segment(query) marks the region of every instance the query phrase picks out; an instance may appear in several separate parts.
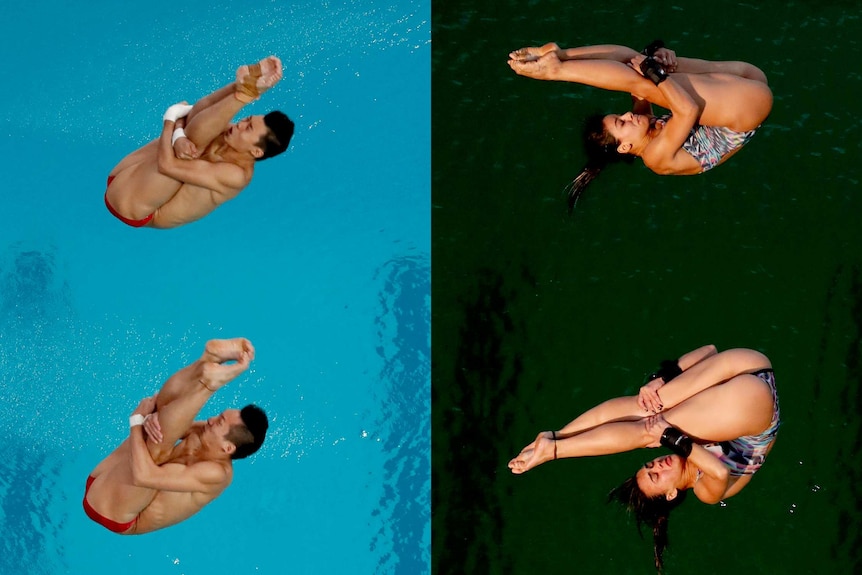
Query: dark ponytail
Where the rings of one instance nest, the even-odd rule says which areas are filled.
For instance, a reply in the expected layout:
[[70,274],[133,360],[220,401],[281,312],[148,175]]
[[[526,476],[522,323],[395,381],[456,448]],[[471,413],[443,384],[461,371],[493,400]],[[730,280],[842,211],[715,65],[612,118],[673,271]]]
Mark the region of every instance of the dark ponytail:
[[649,497],[642,492],[637,483],[636,477],[630,477],[619,486],[610,492],[608,496],[608,501],[616,501],[626,507],[629,512],[634,514],[639,534],[643,537],[642,530],[642,524],[646,524],[652,528],[654,544],[654,560],[656,569],[660,574],[663,564],[662,555],[669,543],[668,534],[668,521],[671,510],[681,504],[685,499],[687,491],[679,490],[676,497],[668,501],[664,495]]
[[595,163],[589,163],[583,168],[581,172],[565,189],[567,196],[568,213],[571,214],[580,196],[592,180],[598,176],[601,171],[608,163],[605,162],[601,164]]
[[604,123],[605,115],[595,114],[586,119],[583,126],[582,135],[588,159],[586,164],[580,173],[565,189],[568,201],[568,212],[571,214],[580,196],[592,180],[596,178],[603,169],[610,163],[622,160],[631,163],[635,157],[628,154],[620,154],[617,150],[619,143],[605,130]]

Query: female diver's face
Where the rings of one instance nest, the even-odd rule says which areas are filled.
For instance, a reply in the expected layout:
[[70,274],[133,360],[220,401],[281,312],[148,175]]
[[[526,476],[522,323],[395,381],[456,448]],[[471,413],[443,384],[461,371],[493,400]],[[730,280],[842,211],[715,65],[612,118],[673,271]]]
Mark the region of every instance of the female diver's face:
[[637,483],[643,493],[650,498],[660,495],[666,495],[676,490],[683,471],[683,459],[679,456],[674,454],[657,458],[646,463],[636,474]]
[[645,137],[649,130],[650,124],[650,117],[645,115],[635,114],[631,112],[620,115],[610,114],[606,116],[603,121],[604,126],[608,133],[616,139],[619,143],[618,151],[626,154],[633,144],[639,142]]

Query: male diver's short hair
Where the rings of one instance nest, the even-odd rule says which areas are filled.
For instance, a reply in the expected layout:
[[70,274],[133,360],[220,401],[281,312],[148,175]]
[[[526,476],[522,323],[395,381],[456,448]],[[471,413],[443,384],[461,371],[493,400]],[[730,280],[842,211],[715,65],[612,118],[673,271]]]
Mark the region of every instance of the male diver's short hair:
[[279,111],[272,111],[264,116],[264,122],[268,129],[266,133],[260,140],[257,145],[263,150],[263,155],[257,159],[258,161],[278,155],[286,150],[294,133],[295,125],[293,121],[286,115]]
[[262,446],[268,427],[268,420],[264,411],[255,405],[251,404],[244,407],[239,413],[243,423],[231,426],[226,436],[227,440],[231,442],[237,447],[230,459],[243,459],[256,452]]

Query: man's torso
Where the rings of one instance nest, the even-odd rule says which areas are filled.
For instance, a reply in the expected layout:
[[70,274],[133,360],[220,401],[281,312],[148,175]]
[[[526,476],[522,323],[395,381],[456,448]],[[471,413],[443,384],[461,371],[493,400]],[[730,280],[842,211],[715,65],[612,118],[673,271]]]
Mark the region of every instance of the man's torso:
[[[98,512],[112,520],[123,522],[128,520],[137,512],[137,521],[128,534],[142,534],[176,524],[193,515],[218,496],[232,481],[232,468],[228,466],[225,482],[205,492],[175,492],[135,486],[132,481],[130,459],[131,455],[129,440],[125,440],[118,448],[97,465],[91,474],[96,480],[103,475],[107,475],[101,481],[94,481],[88,496],[89,502]],[[181,441],[174,448],[166,463],[160,466],[186,467],[203,461],[182,453]]]

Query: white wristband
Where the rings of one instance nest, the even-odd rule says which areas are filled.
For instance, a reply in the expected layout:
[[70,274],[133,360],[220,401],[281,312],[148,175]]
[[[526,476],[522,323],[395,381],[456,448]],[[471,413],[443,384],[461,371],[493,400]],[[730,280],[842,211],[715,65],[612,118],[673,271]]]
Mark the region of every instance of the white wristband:
[[171,141],[171,145],[173,146],[179,138],[187,137],[183,129],[184,128],[176,128],[173,132],[172,138]]
[[193,105],[181,104],[174,104],[167,109],[163,116],[164,121],[175,121],[180,118],[185,117],[192,109]]
[[139,426],[143,424],[145,420],[144,416],[140,414],[133,414],[129,419],[129,424],[130,428],[137,426]]

